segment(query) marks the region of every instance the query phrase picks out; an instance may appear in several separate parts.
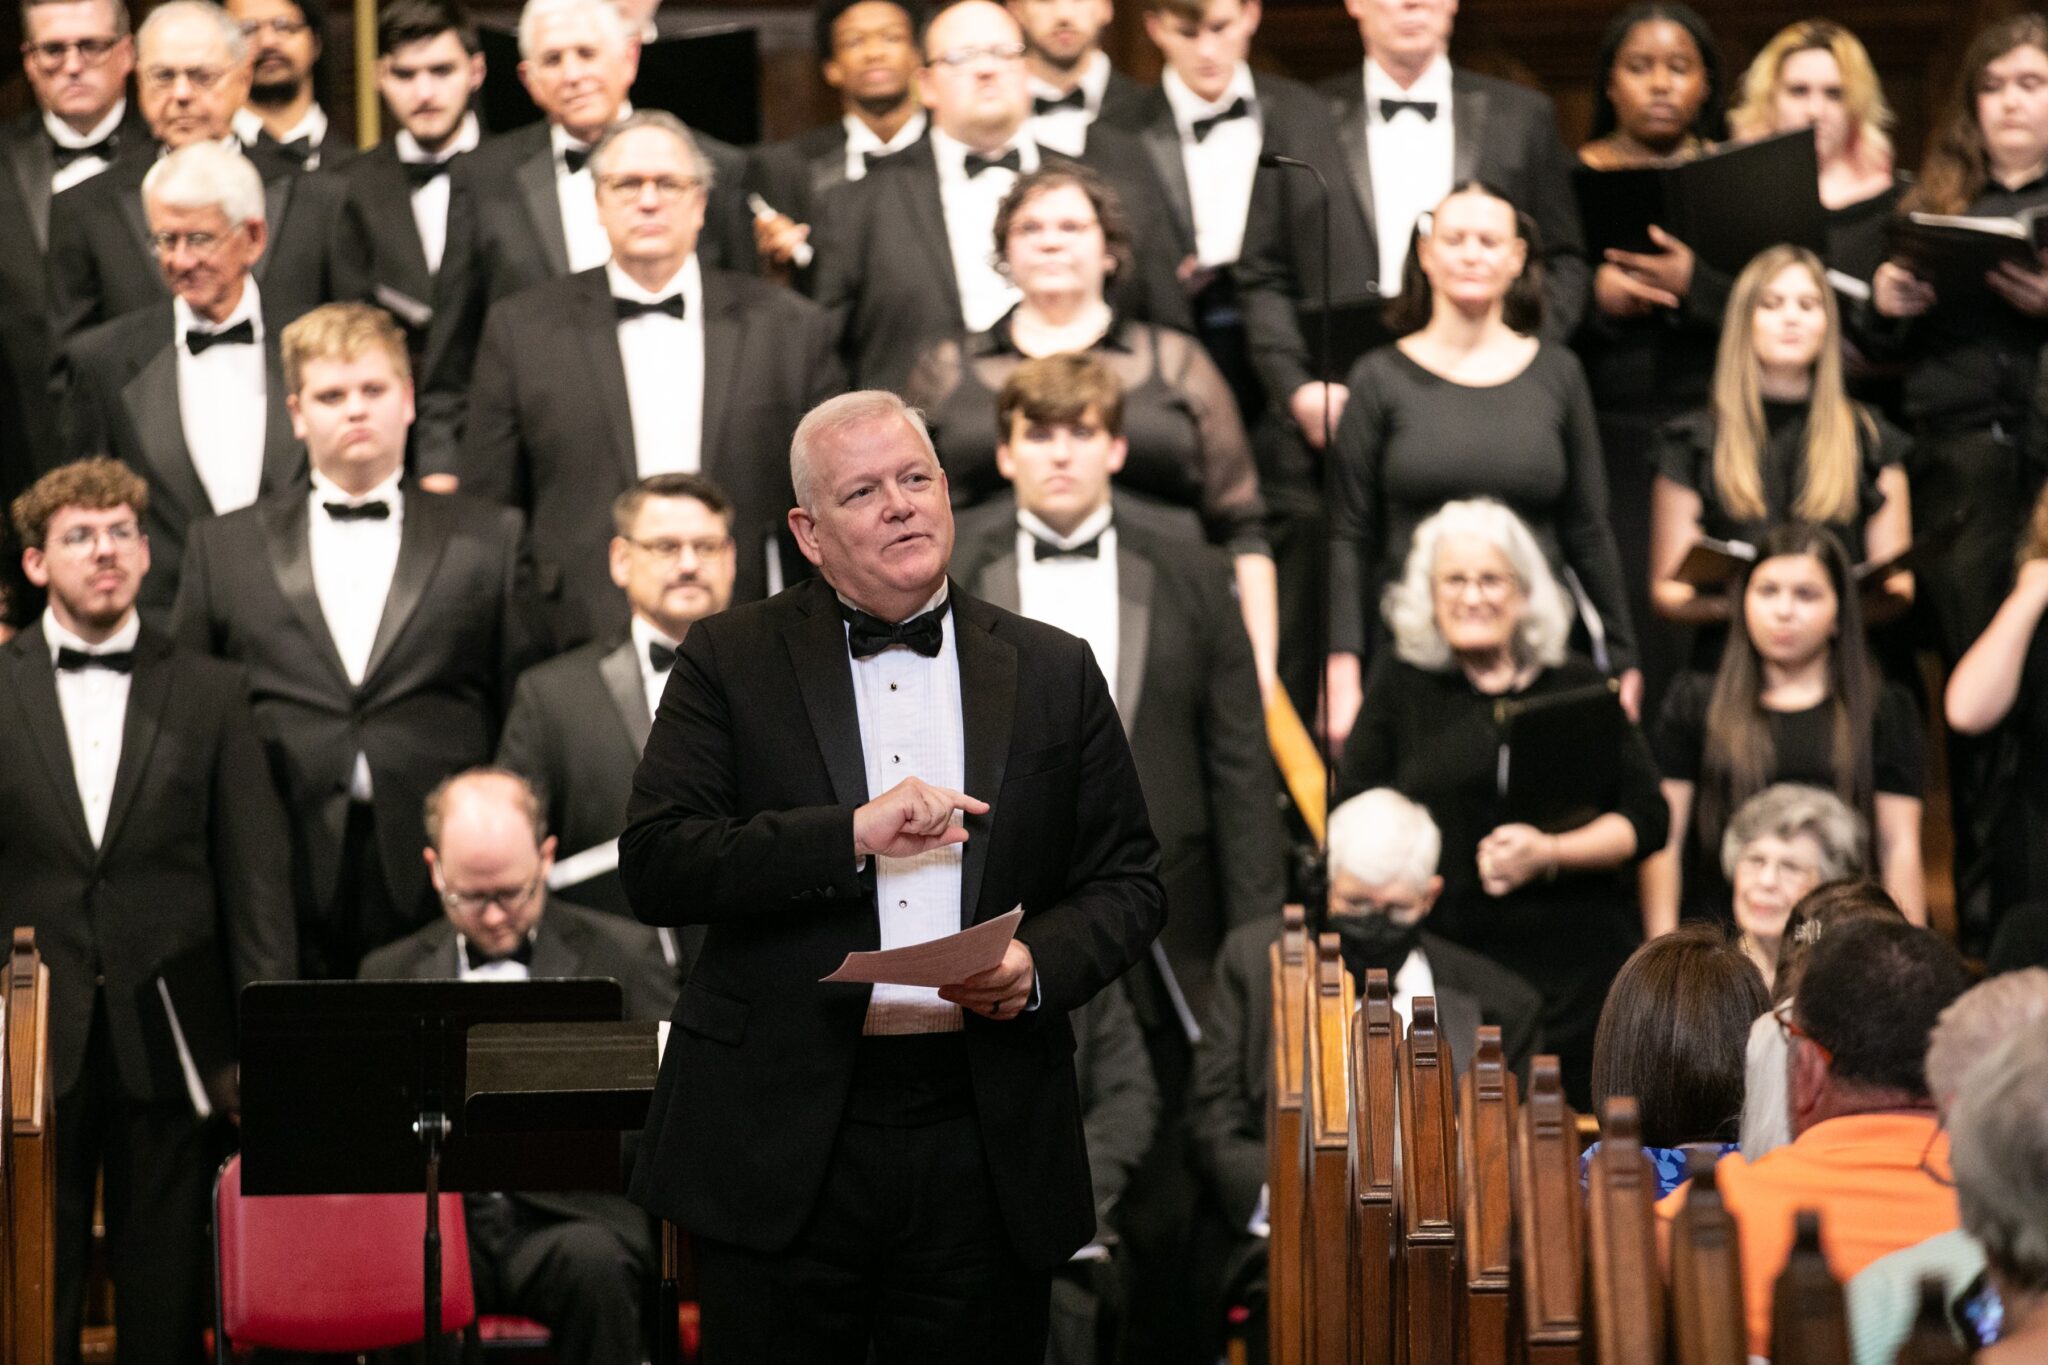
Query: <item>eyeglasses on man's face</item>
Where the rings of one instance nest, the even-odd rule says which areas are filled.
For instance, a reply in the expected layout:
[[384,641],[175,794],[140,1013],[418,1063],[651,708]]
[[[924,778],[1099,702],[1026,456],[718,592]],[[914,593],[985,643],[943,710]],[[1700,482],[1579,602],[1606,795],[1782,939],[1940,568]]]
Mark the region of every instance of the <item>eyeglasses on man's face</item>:
[[53,72],[61,70],[75,51],[84,65],[95,66],[104,62],[121,40],[116,37],[93,37],[66,41],[23,42],[20,47],[21,53],[45,71]]

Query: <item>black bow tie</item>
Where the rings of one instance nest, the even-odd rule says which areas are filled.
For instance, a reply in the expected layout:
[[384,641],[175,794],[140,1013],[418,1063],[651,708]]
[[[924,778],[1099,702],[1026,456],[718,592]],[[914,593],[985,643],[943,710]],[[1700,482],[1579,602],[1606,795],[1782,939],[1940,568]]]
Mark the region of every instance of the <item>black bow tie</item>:
[[1016,173],[1021,173],[1021,156],[1019,150],[1013,147],[997,158],[986,158],[972,152],[966,154],[964,160],[964,170],[967,178],[972,179],[988,169],[1001,169]]
[[1047,96],[1041,95],[1034,98],[1034,115],[1042,115],[1064,109],[1071,109],[1086,113],[1086,94],[1084,88],[1078,85],[1062,96]]
[[388,501],[377,500],[354,504],[331,502],[323,502],[323,508],[330,519],[337,522],[370,521],[383,521],[389,519],[392,510]]
[[622,322],[654,314],[663,314],[681,321],[685,316],[685,302],[683,296],[679,293],[652,302],[614,297],[613,304],[617,319]]
[[533,954],[533,944],[530,938],[522,935],[513,951],[501,956],[488,956],[476,944],[465,937],[462,941],[466,970],[475,971],[492,964],[504,962],[515,962],[530,968]]
[[253,320],[245,319],[229,327],[216,331],[188,330],[185,339],[186,347],[192,356],[197,357],[213,346],[221,344],[255,344]]
[[1100,534],[1094,537],[1070,547],[1064,547],[1045,539],[1033,537],[1033,562],[1065,557],[1100,559]]
[[572,175],[582,170],[586,164],[590,155],[590,148],[565,147],[563,155],[568,174]]
[[309,134],[286,141],[270,139],[270,145],[278,152],[301,168],[307,167],[318,155],[318,148]]
[[665,673],[671,670],[678,655],[677,650],[659,641],[650,640],[648,644],[648,656],[651,667],[658,673]]
[[1438,102],[1431,100],[1408,100],[1393,98],[1382,98],[1379,102],[1382,121],[1390,121],[1395,114],[1403,110],[1411,110],[1416,113],[1425,121],[1433,121],[1438,109]]
[[132,672],[134,660],[134,651],[91,653],[61,646],[58,652],[56,666],[60,671],[73,672],[96,668],[103,668],[117,673],[128,674]]
[[848,642],[850,655],[857,660],[866,660],[895,645],[904,645],[926,658],[936,657],[940,650],[943,638],[943,617],[949,604],[942,605],[899,624],[889,623],[864,612],[841,606],[848,625]]
[[448,173],[452,159],[434,161],[401,161],[401,169],[410,189],[416,191],[431,183],[436,179]]
[[99,141],[86,146],[67,146],[51,140],[51,144],[55,169],[63,170],[82,158],[94,157],[109,161],[113,160],[118,150],[118,134],[110,133]]
[[1250,102],[1241,95],[1224,109],[1212,116],[1194,120],[1190,126],[1195,142],[1200,143],[1222,123],[1248,117],[1251,111]]

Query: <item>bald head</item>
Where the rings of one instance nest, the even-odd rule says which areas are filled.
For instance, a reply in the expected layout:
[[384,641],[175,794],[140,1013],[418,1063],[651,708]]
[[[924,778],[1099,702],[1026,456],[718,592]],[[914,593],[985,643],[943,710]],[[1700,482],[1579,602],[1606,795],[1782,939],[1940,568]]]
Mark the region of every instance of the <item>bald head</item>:
[[1013,15],[990,0],[959,0],[934,18],[926,32],[919,90],[935,124],[943,131],[976,151],[995,152],[1009,145],[1030,112],[1030,101],[1023,32]]
[[552,866],[555,840],[547,835],[540,797],[523,777],[504,769],[481,768],[458,774],[443,781],[427,799],[425,814],[429,845],[425,856],[446,913],[458,932],[491,956],[507,954],[537,925],[546,901],[546,874]]

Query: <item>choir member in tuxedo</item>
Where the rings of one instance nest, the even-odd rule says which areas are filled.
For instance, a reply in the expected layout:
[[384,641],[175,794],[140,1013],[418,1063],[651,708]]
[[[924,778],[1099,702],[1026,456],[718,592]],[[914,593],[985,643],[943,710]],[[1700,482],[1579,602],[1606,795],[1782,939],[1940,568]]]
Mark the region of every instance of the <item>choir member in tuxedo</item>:
[[[204,1240],[214,1156],[184,1079],[157,983],[166,972],[192,985],[179,997],[195,1010],[211,984],[215,1016],[231,1017],[233,994],[251,981],[292,977],[296,964],[288,897],[288,840],[237,670],[183,649],[141,621],[133,605],[148,565],[147,485],[119,462],[101,458],[56,468],[12,504],[28,576],[49,595],[41,620],[0,649],[0,883],[7,887],[8,923],[32,927],[50,972],[50,1060],[57,1130],[55,1361],[77,1363],[98,1178],[104,1164],[104,1208],[122,1352],[140,1360],[186,1360],[196,1353],[208,1274]],[[217,959],[214,972],[189,972],[195,954]]]
[[[638,38],[611,0],[528,0],[520,19],[520,77],[547,116],[545,122],[490,140],[451,169],[446,248],[437,278],[427,345],[419,468],[438,475],[450,471],[462,432],[464,405],[487,312],[496,302],[532,285],[598,268],[611,257],[611,245],[600,219],[588,157],[597,140],[632,110],[626,98],[636,70]],[[717,172],[708,179],[701,252],[705,265],[750,272],[755,266],[753,227],[743,199],[745,159],[736,149],[698,139]]]
[[[1315,601],[1322,572],[1321,464],[1326,398],[1331,427],[1341,418],[1348,393],[1341,382],[1325,385],[1314,368],[1319,309],[1326,285],[1336,307],[1366,309],[1401,292],[1403,265],[1417,218],[1461,181],[1476,177],[1500,188],[1538,226],[1545,282],[1544,336],[1559,343],[1572,335],[1583,313],[1588,276],[1569,170],[1549,99],[1518,86],[1451,67],[1447,53],[1456,0],[1346,0],[1368,53],[1360,73],[1345,72],[1318,87],[1327,107],[1318,118],[1276,106],[1263,122],[1263,150],[1311,162],[1330,186],[1330,260],[1324,261],[1322,192],[1308,173],[1279,166],[1259,171],[1238,274],[1253,358],[1276,419],[1264,479],[1281,582],[1282,637],[1290,646],[1282,669],[1304,712],[1314,696]],[[1340,374],[1373,337],[1358,335],[1331,361]]]
[[769,211],[756,217],[757,246],[765,262],[800,271],[810,264],[809,234],[820,200],[836,186],[865,178],[870,161],[907,149],[925,136],[928,121],[913,81],[920,61],[916,37],[925,19],[923,6],[914,0],[824,0],[817,12],[814,32],[823,79],[839,96],[842,118],[789,139],[755,149],[750,158],[747,187],[765,201]]
[[[610,978],[619,982],[626,1019],[661,1020],[673,1008],[677,989],[647,928],[552,897],[548,885],[556,847],[537,793],[525,778],[502,769],[476,768],[444,779],[425,799],[426,863],[445,916],[365,957],[358,974],[364,980],[516,981],[543,978]],[[650,1219],[619,1192],[474,1192],[463,1196],[478,1311],[530,1316],[549,1328],[556,1357],[568,1365],[638,1365],[645,1357],[642,1312],[657,1263]]]
[[333,304],[316,310],[286,329],[282,348],[292,421],[311,458],[312,481],[195,528],[174,616],[174,633],[189,645],[245,665],[256,718],[292,820],[302,973],[313,978],[352,975],[365,951],[398,938],[431,916],[432,900],[419,858],[423,797],[445,775],[490,759],[512,681],[530,656],[518,594],[518,515],[473,499],[423,493],[402,478],[412,396],[403,337],[388,316],[365,304]]
[[[959,0],[935,17],[925,30],[919,88],[933,125],[923,144],[891,158],[863,181],[832,197],[817,233],[816,297],[844,319],[843,347],[855,380],[872,387],[900,387],[926,345],[960,333],[985,331],[1016,303],[1019,293],[994,266],[988,248],[998,207],[1023,173],[1072,160],[1039,147],[1026,124],[1030,107],[1021,30],[1013,17],[989,0]],[[1190,320],[1156,178],[1130,134],[1102,128],[1081,160],[1105,178],[1132,216],[1135,266],[1118,284],[1116,302],[1129,316],[1185,329]]]
[[339,172],[348,185],[333,245],[336,296],[379,303],[399,317],[419,359],[424,348],[437,275],[447,242],[451,171],[455,159],[480,145],[479,121],[470,106],[485,73],[475,25],[452,0],[394,0],[379,10],[377,80],[379,91],[399,126],[389,139],[349,160]]
[[74,456],[111,453],[145,476],[153,489],[148,521],[154,560],[141,599],[146,612],[166,611],[175,597],[183,550],[192,523],[241,508],[299,482],[305,459],[289,418],[276,334],[254,271],[270,240],[263,185],[247,159],[210,141],[172,151],[151,169],[142,184],[149,228],[161,274],[173,298],[93,328],[74,339],[65,356],[72,381],[67,398],[67,437]]
[[250,45],[251,85],[247,101],[235,114],[232,125],[236,138],[244,145],[301,170],[317,170],[346,159],[350,152],[341,138],[329,140],[329,118],[316,97],[316,74],[324,48],[322,0],[226,0],[225,7],[240,26]]
[[[663,110],[682,118],[701,117],[708,97],[701,83],[706,58],[696,50],[699,37],[719,38],[718,28],[705,35],[687,31],[678,36],[661,37],[657,15],[662,0],[619,0],[618,8],[638,42],[637,68],[628,94],[633,107]],[[478,107],[495,133],[512,132],[544,117],[530,88],[515,77],[520,55],[518,35],[492,23],[480,25],[479,33],[488,68]]]
[[[780,588],[786,570],[778,524],[792,499],[782,452],[806,409],[842,388],[828,320],[815,304],[753,277],[707,268],[696,250],[715,171],[684,124],[661,111],[641,111],[608,132],[591,154],[600,218],[613,256],[608,264],[525,291],[494,308],[482,342],[458,472],[463,489],[527,510],[538,585],[555,649],[565,649],[627,626],[627,613],[605,564],[613,498],[647,475],[676,471],[709,473],[733,498],[738,598],[748,601]],[[803,567],[790,555],[788,578]]]
[[731,504],[713,482],[697,474],[666,472],[638,481],[612,503],[611,580],[623,592],[632,615],[625,629],[530,668],[518,681],[497,753],[497,763],[528,776],[544,794],[549,824],[566,849],[557,885],[586,904],[626,916],[631,913],[616,873],[618,838],[624,827],[633,774],[681,642],[695,622],[726,609],[732,598],[734,571]]
[[[822,578],[698,623],[684,641],[636,776],[620,870],[635,911],[646,922],[711,926],[677,1010],[632,1186],[636,1200],[693,1233],[706,1361],[926,1359],[1041,1363],[1045,1350],[1049,1272],[1089,1241],[1097,1227],[1072,1067],[1072,1012],[1143,957],[1165,920],[1156,843],[1112,696],[1082,641],[977,599],[946,576],[954,538],[944,474],[914,412],[891,393],[869,391],[834,398],[808,414],[791,443],[792,529]],[[820,982],[851,950],[925,943],[1016,908],[1023,914],[998,966],[937,989]]]
[[1145,98],[1146,88],[1114,68],[1099,42],[1113,18],[1112,0],[1005,0],[1025,36],[1032,108],[1031,135],[1041,146],[1073,157],[1085,153],[1093,124],[1100,118],[1115,122],[1128,119]]
[[1148,1151],[1118,1224],[1133,1272],[1131,1323],[1146,1358],[1189,1359],[1190,1342],[1169,1340],[1187,1327],[1187,1315],[1173,1307],[1186,1274],[1187,1210],[1192,1204],[1181,1123],[1196,1018],[1207,1006],[1212,961],[1234,926],[1272,918],[1284,895],[1285,847],[1252,650],[1234,602],[1231,565],[1222,553],[1157,524],[1157,513],[1111,493],[1111,477],[1125,457],[1121,384],[1103,361],[1068,353],[1023,363],[1004,384],[997,404],[1003,439],[995,454],[1015,493],[963,516],[954,572],[978,596],[1081,637],[1109,681],[1161,849],[1161,877],[1172,913],[1150,961],[1129,978],[1165,1109],[1164,1142]]
[[[340,185],[328,177],[299,175],[289,160],[260,148],[243,148],[231,133],[231,117],[244,101],[250,80],[247,40],[235,20],[210,0],[167,0],[152,11],[136,33],[138,98],[153,138],[124,149],[105,173],[57,195],[52,204],[47,279],[52,341],[61,347],[86,328],[163,301],[167,290],[153,255],[140,185],[164,152],[207,141],[245,152],[263,177],[268,243],[254,271],[266,294],[266,320],[277,329],[329,297],[329,237],[340,197]],[[60,369],[59,389],[68,382]]]

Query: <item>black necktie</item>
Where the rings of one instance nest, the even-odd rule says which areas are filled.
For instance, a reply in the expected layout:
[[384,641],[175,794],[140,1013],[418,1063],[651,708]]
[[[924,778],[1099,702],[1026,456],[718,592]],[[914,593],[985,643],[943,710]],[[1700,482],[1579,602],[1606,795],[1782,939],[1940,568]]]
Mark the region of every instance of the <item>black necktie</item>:
[[1404,109],[1414,111],[1425,121],[1433,121],[1438,108],[1437,102],[1432,100],[1407,100],[1392,98],[1381,98],[1379,104],[1383,123],[1391,120],[1394,115]]
[[447,160],[431,161],[401,162],[401,168],[410,189],[416,191],[424,187],[448,172],[452,158]]
[[1248,117],[1251,111],[1249,101],[1241,95],[1223,110],[1212,116],[1195,120],[1190,124],[1192,135],[1197,143],[1203,142],[1216,127],[1227,121]]
[[192,356],[197,357],[213,346],[221,344],[255,344],[253,320],[245,319],[235,325],[216,331],[188,330],[185,338],[187,349]]
[[1016,173],[1021,172],[1021,157],[1018,149],[1013,147],[997,158],[986,158],[969,151],[964,158],[965,175],[970,179],[989,169],[1001,169]]
[[476,944],[465,937],[462,941],[466,970],[473,971],[495,963],[514,962],[530,968],[533,954],[532,940],[522,934],[515,949],[505,955],[495,957],[485,954]]
[[616,318],[622,322],[654,314],[663,314],[681,321],[685,316],[685,303],[682,295],[678,293],[653,302],[614,297],[613,302]]
[[564,160],[568,173],[572,175],[582,170],[587,162],[590,154],[590,148],[564,147]]
[[1068,557],[1094,559],[1100,559],[1100,534],[1088,540],[1070,547],[1063,547],[1051,541],[1035,537],[1033,541],[1033,561],[1037,562],[1049,559]]
[[848,626],[849,653],[855,660],[865,660],[895,645],[903,645],[927,658],[937,657],[944,637],[942,620],[948,604],[943,605],[900,624],[892,624],[861,611],[842,607]]
[[389,519],[391,512],[390,504],[382,499],[358,504],[323,502],[323,508],[330,519],[337,522],[370,521],[383,521]]
[[95,157],[109,161],[113,160],[118,151],[118,135],[110,133],[99,141],[85,146],[68,146],[56,143],[53,138],[51,143],[55,168],[61,171],[82,158]]
[[649,662],[655,672],[664,673],[670,671],[677,657],[677,650],[659,641],[650,640],[648,646]]
[[309,134],[286,141],[273,140],[272,144],[276,150],[303,170],[318,155],[318,150]]
[[91,653],[67,647],[59,647],[56,667],[61,671],[72,672],[96,668],[104,668],[117,673],[126,674],[133,672],[134,651]]
[[1047,96],[1041,95],[1034,98],[1034,115],[1043,115],[1063,109],[1071,109],[1086,113],[1086,96],[1084,88],[1078,85],[1062,96]]

